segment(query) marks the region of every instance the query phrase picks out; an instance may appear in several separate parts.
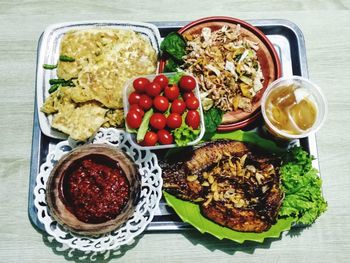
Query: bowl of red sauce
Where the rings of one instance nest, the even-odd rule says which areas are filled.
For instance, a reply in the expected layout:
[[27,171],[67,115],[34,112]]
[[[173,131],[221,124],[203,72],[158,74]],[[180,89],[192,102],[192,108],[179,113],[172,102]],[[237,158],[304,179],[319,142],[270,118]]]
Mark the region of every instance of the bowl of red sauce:
[[82,146],[76,148],[61,158],[53,169],[49,177],[47,185],[46,194],[47,201],[51,214],[57,222],[66,227],[73,232],[83,235],[97,235],[110,232],[120,226],[133,215],[135,207],[140,190],[140,177],[137,167],[128,155],[121,150],[104,144],[91,144]]

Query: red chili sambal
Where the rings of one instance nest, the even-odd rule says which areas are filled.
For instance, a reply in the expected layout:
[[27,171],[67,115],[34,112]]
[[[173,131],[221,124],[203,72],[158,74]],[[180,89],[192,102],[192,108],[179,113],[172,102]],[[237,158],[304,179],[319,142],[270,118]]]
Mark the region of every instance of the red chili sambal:
[[72,213],[82,222],[95,224],[102,223],[115,218],[122,210],[125,206],[129,198],[129,193],[130,189],[129,184],[124,172],[117,162],[105,156],[99,155],[90,155],[79,160],[67,171],[64,177],[60,196],[70,212]]

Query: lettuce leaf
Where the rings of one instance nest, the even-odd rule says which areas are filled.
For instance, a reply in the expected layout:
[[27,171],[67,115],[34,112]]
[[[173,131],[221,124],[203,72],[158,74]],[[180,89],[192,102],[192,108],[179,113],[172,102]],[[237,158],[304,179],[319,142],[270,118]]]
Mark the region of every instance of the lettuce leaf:
[[313,223],[327,208],[327,203],[324,199],[321,192],[322,184],[322,180],[318,175],[318,171],[312,167],[312,162],[313,158],[305,151],[300,147],[294,147],[289,150],[285,156],[280,170],[282,185],[282,189],[285,193],[285,197],[280,210],[279,215],[281,217],[288,217],[290,216],[294,218],[296,223],[304,224],[308,225]]
[[169,78],[169,84],[178,84],[181,78],[184,74],[184,72],[177,72],[175,75]]
[[192,128],[185,124],[182,125],[182,126],[173,131],[174,138],[175,142],[178,146],[186,146],[191,142],[198,138],[200,131],[199,129],[195,130],[192,129]]

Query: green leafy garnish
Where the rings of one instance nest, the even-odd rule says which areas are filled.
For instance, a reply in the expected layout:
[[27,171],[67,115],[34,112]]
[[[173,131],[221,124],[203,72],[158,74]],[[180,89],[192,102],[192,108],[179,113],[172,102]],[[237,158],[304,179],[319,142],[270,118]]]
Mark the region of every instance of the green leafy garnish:
[[164,53],[165,52],[174,58],[179,61],[182,61],[182,57],[186,54],[185,47],[186,49],[186,44],[182,36],[176,32],[171,32],[171,33],[167,35],[164,39],[161,44],[161,49]]
[[177,84],[180,80],[181,78],[184,74],[184,72],[177,72],[175,75],[169,78],[169,84]]
[[206,140],[207,140],[211,139],[216,132],[217,127],[219,126],[222,120],[223,112],[223,111],[217,108],[213,107],[212,108],[205,112],[204,112],[205,132],[203,139]]
[[173,59],[170,57],[169,57],[166,62],[165,69],[164,67],[164,72],[176,72],[179,65],[178,63],[173,60],[175,59]]
[[282,183],[282,189],[285,193],[285,197],[278,216],[285,217],[293,217],[296,223],[307,224],[307,225],[311,224],[319,217],[321,213],[325,212],[327,208],[327,203],[324,199],[321,192],[322,181],[318,174],[318,170],[312,167],[312,162],[313,158],[301,148],[295,146],[288,151],[284,158],[280,171]]
[[191,142],[198,138],[200,131],[199,129],[195,130],[185,124],[182,125],[182,126],[174,130],[173,133],[174,138],[175,142],[178,146],[186,146]]
[[153,108],[152,108],[146,112],[143,118],[140,126],[137,132],[137,142],[139,142],[143,141],[146,134],[149,128],[149,122],[151,117],[153,113]]
[[165,68],[165,72],[171,72],[176,71],[177,67],[178,67],[183,64],[183,58],[186,54],[186,43],[182,36],[176,32],[172,32],[166,36],[162,42],[160,47],[163,52],[168,56]]

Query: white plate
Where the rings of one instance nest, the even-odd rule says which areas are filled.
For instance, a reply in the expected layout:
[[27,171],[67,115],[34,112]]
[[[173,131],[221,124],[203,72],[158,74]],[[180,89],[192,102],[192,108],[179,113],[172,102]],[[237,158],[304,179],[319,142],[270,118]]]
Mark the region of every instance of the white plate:
[[78,146],[74,141],[68,140],[58,143],[54,149],[48,153],[46,160],[40,167],[40,171],[36,179],[36,185],[34,189],[34,203],[39,221],[43,224],[47,233],[56,239],[56,241],[71,248],[86,252],[85,254],[101,253],[104,254],[111,250],[118,250],[122,245],[131,244],[137,236],[141,234],[152,220],[162,195],[162,181],[161,172],[156,155],[148,150],[144,150],[132,145],[130,135],[124,131],[111,128],[107,129],[101,128],[93,140],[93,143],[104,143],[122,150],[129,155],[138,167],[139,172],[141,176],[141,189],[139,198],[133,216],[121,226],[115,230],[109,233],[95,237],[76,235],[57,223],[54,218],[50,216],[50,212],[47,205],[46,198],[46,184],[51,171],[56,163],[61,157],[72,149]]
[[59,49],[61,40],[64,34],[70,30],[74,30],[96,28],[123,29],[129,29],[140,33],[144,36],[149,39],[152,46],[156,51],[159,56],[160,50],[160,45],[161,39],[159,31],[155,25],[141,22],[121,21],[85,21],[81,22],[72,22],[49,25],[42,34],[38,47],[36,81],[36,89],[37,109],[39,118],[39,122],[41,130],[48,137],[60,139],[66,139],[68,136],[51,127],[52,115],[47,116],[42,112],[40,110],[45,100],[49,95],[48,91],[50,87],[49,80],[53,78],[57,78],[56,70],[47,70],[43,69],[43,64],[56,64],[59,57]]

